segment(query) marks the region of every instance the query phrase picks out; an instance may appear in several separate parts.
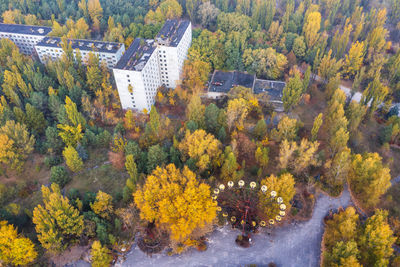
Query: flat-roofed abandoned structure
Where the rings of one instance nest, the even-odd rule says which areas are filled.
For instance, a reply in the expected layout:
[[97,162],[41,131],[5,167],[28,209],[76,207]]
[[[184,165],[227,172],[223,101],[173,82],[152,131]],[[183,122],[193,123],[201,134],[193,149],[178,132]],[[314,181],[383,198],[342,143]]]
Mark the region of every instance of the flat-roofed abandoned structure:
[[0,39],[5,38],[9,39],[14,42],[23,54],[30,55],[34,52],[34,46],[44,38],[45,38],[47,34],[51,32],[52,29],[49,27],[38,26],[15,24],[6,24],[0,23]]
[[227,72],[225,71],[215,70],[209,83],[207,96],[216,99],[224,97],[233,87],[240,86],[246,87],[251,89],[254,94],[259,94],[266,93],[269,97],[269,101],[274,107],[278,111],[283,111],[283,107],[282,98],[283,89],[286,85],[286,83],[282,81],[277,81],[257,79],[256,75],[245,73],[247,72],[233,71]]
[[223,71],[215,70],[209,84],[208,92],[208,96],[212,98],[218,98],[222,97],[228,93],[233,87],[240,86],[253,89],[255,79],[256,79],[255,75],[250,74],[243,72],[235,71],[227,72]]
[[[93,53],[99,57],[100,62],[104,61],[108,68],[113,68],[122,56],[125,51],[125,47],[123,43],[107,42],[90,40],[74,39],[68,39],[68,42],[72,47],[75,58],[78,51],[78,49],[80,53],[84,64],[87,61],[89,53]],[[62,39],[58,37],[45,37],[38,43],[34,46],[41,62],[44,63],[48,60],[54,60],[59,59],[64,52],[62,48]]]
[[192,35],[191,22],[187,20],[178,20],[167,20],[158,34],[155,39],[158,45],[158,54],[162,84],[170,88],[175,88],[181,77],[184,62],[187,56],[188,50],[190,47],[192,39]]
[[181,78],[184,61],[186,59],[188,50],[191,44],[192,37],[191,22],[186,20],[167,20],[155,39],[135,39],[116,65],[113,70],[116,83],[123,109],[134,109],[140,111],[144,109],[149,110],[154,103],[158,87],[162,85],[171,88],[175,88]]
[[269,97],[269,101],[275,109],[275,110],[280,111],[280,112],[284,110],[283,105],[282,98],[283,94],[283,90],[286,85],[286,83],[281,81],[277,81],[267,80],[256,79],[254,86],[253,91],[256,94],[266,93]]
[[154,40],[149,40],[138,38],[136,38],[124,54],[116,65],[113,70],[115,80],[119,94],[121,103],[123,109],[134,109],[142,111],[144,109],[150,110],[151,107],[154,103],[157,90],[161,85],[160,73],[158,63],[157,50],[156,52],[157,46]]

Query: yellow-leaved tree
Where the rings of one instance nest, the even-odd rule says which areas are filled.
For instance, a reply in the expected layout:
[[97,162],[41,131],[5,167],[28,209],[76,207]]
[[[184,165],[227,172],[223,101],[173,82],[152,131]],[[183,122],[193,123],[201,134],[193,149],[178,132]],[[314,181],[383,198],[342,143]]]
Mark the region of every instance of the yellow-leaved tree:
[[310,49],[312,49],[318,40],[320,35],[319,32],[321,25],[321,15],[318,11],[314,11],[307,14],[303,28],[303,33],[305,37],[307,46]]
[[287,168],[292,170],[296,175],[300,175],[303,172],[309,167],[318,165],[319,163],[316,152],[317,152],[319,145],[318,141],[311,142],[306,139],[302,139],[299,145],[296,142],[292,141],[283,140],[280,145],[279,158],[278,156],[279,163],[279,167],[283,169]]
[[5,264],[6,266],[10,265],[17,266],[21,265],[25,266],[31,263],[36,259],[37,255],[33,242],[29,239],[22,236],[18,234],[17,230],[14,226],[9,224],[5,221],[0,221],[0,265]]
[[205,126],[204,116],[205,112],[205,105],[202,104],[201,99],[199,94],[196,93],[192,95],[190,100],[187,106],[186,113],[187,119],[196,122],[199,128],[204,128]]
[[255,111],[260,114],[258,98],[257,97],[250,88],[245,87],[241,86],[234,86],[228,93],[227,95],[229,100],[238,99],[242,98],[246,101],[249,113],[253,111]]
[[261,145],[258,145],[256,150],[255,153],[255,159],[262,171],[266,171],[267,165],[268,167],[269,157],[269,148],[265,146]]
[[23,166],[28,155],[33,151],[33,147],[35,142],[34,136],[29,134],[27,127],[23,124],[17,123],[12,120],[8,120],[5,125],[0,128],[0,162],[2,163],[9,164],[12,169],[20,170]]
[[207,184],[201,183],[196,179],[196,175],[190,169],[185,166],[182,171],[176,168],[174,164],[170,164],[163,168],[157,167],[147,178],[146,183],[134,193],[134,200],[140,211],[140,218],[150,222],[155,222],[157,226],[165,229],[169,232],[172,241],[188,244],[192,244],[191,239],[196,230],[201,230],[212,223],[216,216],[217,203],[211,197],[211,193],[210,188]]
[[76,103],[75,103],[67,96],[65,100],[65,104],[64,107],[67,114],[68,120],[70,125],[77,127],[80,124],[83,129],[86,125],[86,121],[83,115],[78,111]]
[[103,218],[106,219],[110,219],[113,212],[112,196],[100,190],[96,195],[96,197],[95,202],[90,204],[91,209],[98,215]]
[[146,14],[145,18],[145,22],[148,23],[161,23],[167,19],[172,19],[181,17],[182,13],[182,8],[178,1],[174,0],[165,0],[159,5],[155,11],[151,10]]
[[364,42],[359,43],[358,41],[355,43],[353,43],[348,53],[348,55],[346,55],[344,66],[344,73],[345,73],[347,77],[354,77],[355,74],[361,69],[365,53],[364,44]]
[[325,245],[330,251],[334,246],[339,240],[344,242],[353,241],[357,239],[357,231],[359,227],[359,217],[354,207],[349,206],[346,210],[333,215],[333,219],[326,221],[326,227],[324,239],[325,241]]
[[[183,70],[183,83],[186,87],[191,89],[195,93],[200,92],[204,86],[208,79],[208,75],[211,70],[211,65],[209,62],[205,61],[195,58],[191,58],[190,60],[186,61]],[[181,95],[181,98],[186,98],[186,93],[185,95],[186,90],[180,90],[177,95]]]
[[76,149],[72,146],[69,146],[65,147],[65,148],[63,152],[62,152],[67,165],[70,169],[71,171],[76,172],[80,171],[83,167],[83,162],[78,153]]
[[311,139],[312,141],[316,141],[317,139],[318,133],[321,126],[323,122],[323,114],[321,113],[320,112],[318,116],[314,118],[313,126],[311,130]]
[[393,235],[393,233],[387,220],[388,212],[378,209],[373,216],[369,217],[363,224],[360,224],[359,216],[354,208],[350,206],[345,210],[333,215],[332,219],[326,221],[326,228],[324,236],[324,251],[322,257],[322,262],[321,266],[333,267],[340,266],[350,266],[354,267],[367,266],[389,266],[389,260],[394,251],[392,247],[396,239]]
[[110,266],[113,258],[110,251],[107,247],[101,245],[100,241],[95,241],[93,242],[91,250],[91,259],[92,267],[103,267]]
[[[266,185],[269,191],[276,191],[278,197],[282,197],[288,211],[291,207],[290,202],[296,193],[294,177],[289,173],[284,173],[279,176],[279,178],[272,174],[271,176],[267,177],[261,181],[261,185]],[[279,214],[279,205],[276,204],[276,201],[271,202],[270,197],[266,197],[264,193],[260,191],[259,194],[259,208],[261,212],[261,216],[264,218],[275,218],[275,216]]]
[[100,29],[100,21],[102,17],[103,13],[103,9],[102,8],[99,0],[88,0],[87,5],[88,12],[93,23],[93,27],[95,31],[99,31]]
[[383,210],[378,209],[373,216],[367,219],[366,223],[359,239],[360,248],[360,252],[364,266],[388,266],[390,257],[393,255],[393,245],[396,240],[397,239],[393,236],[393,232],[387,220],[388,212]]
[[53,253],[60,252],[64,250],[68,245],[67,240],[72,240],[77,238],[82,234],[84,227],[83,220],[83,216],[80,215],[78,210],[71,205],[68,198],[62,196],[59,186],[53,182],[51,189],[42,185],[43,206],[39,205],[34,208],[32,221],[35,225],[35,229],[38,234],[38,238],[43,247]]
[[76,147],[77,143],[82,139],[83,135],[82,131],[84,130],[86,125],[86,121],[83,115],[78,111],[77,106],[67,95],[65,102],[64,108],[68,118],[68,122],[62,124],[58,124],[56,127],[60,129],[59,134],[66,146],[71,146]]
[[124,119],[124,125],[125,129],[130,130],[134,129],[135,125],[135,120],[132,110],[128,110],[125,114]]
[[186,156],[191,158],[196,161],[196,165],[199,169],[200,172],[206,170],[211,164],[216,165],[221,153],[221,148],[222,146],[219,140],[215,138],[212,134],[207,134],[204,130],[200,129],[191,133],[187,130],[185,137],[179,145],[179,150]]
[[234,125],[235,126],[241,131],[244,127],[244,121],[246,118],[249,112],[248,103],[244,98],[237,98],[228,101],[227,114],[227,123],[230,131],[233,130]]
[[352,161],[349,176],[350,186],[352,190],[366,208],[371,208],[378,204],[380,198],[387,190],[391,186],[390,179],[391,181],[390,169],[384,166],[381,158],[378,153],[367,153],[362,155],[359,154],[355,155]]
[[14,141],[11,139],[5,134],[0,134],[0,162],[6,164],[8,164],[16,158],[16,153],[14,147]]
[[271,132],[272,137],[277,140],[279,141],[284,140],[292,140],[296,138],[297,137],[297,133],[299,126],[298,127],[298,122],[294,117],[293,119],[288,117],[289,116],[285,116],[280,119],[280,120],[277,126],[277,129],[273,129]]
[[358,230],[360,227],[359,217],[354,208],[350,206],[345,210],[333,215],[332,219],[326,221],[326,228],[324,236],[324,250],[322,256],[322,266],[345,266],[360,267],[358,260],[360,252],[358,248],[357,239]]
[[67,146],[71,146],[75,147],[79,143],[83,136],[82,129],[81,125],[79,123],[76,127],[65,124],[58,124],[56,128],[60,128],[59,135],[65,144]]

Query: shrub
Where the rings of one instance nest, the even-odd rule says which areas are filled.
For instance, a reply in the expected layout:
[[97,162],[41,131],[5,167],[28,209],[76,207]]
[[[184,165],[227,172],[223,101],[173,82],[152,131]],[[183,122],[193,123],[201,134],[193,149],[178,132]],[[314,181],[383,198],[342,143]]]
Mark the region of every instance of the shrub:
[[60,164],[61,162],[62,164],[62,158],[60,156],[52,155],[50,156],[46,156],[44,160],[44,163],[47,168],[51,168],[52,167]]
[[94,132],[89,129],[86,129],[85,133],[80,143],[84,146],[87,147],[95,145],[96,140],[96,136]]
[[110,161],[112,165],[115,169],[120,170],[124,169],[124,167],[125,161],[123,152],[113,153],[115,152],[109,151],[108,154],[109,161]]
[[87,151],[84,146],[83,146],[79,144],[78,144],[77,148],[77,152],[78,152],[80,158],[84,161],[86,161],[88,159],[88,155]]
[[379,140],[382,145],[389,142],[391,138],[393,129],[392,130],[392,125],[388,125],[390,126],[385,126],[382,131],[381,131],[379,136]]
[[193,132],[199,128],[197,123],[195,121],[191,120],[186,123],[186,128],[189,130],[191,131],[189,132]]
[[96,136],[96,145],[104,148],[109,146],[110,142],[111,142],[112,136],[107,130],[104,130],[104,131]]
[[7,187],[2,183],[0,183],[0,205],[2,205],[6,202],[7,198]]
[[66,169],[62,166],[53,166],[51,169],[51,173],[50,182],[58,184],[61,188],[65,186],[71,179]]
[[258,166],[254,165],[250,167],[250,174],[253,176],[257,176],[258,174],[258,170],[259,170]]
[[132,154],[135,160],[136,159],[140,156],[141,151],[139,145],[134,141],[128,141],[124,148],[125,155],[127,155]]
[[79,189],[71,188],[68,193],[68,197],[70,200],[74,200],[78,198],[80,198],[80,194],[78,190]]
[[85,193],[83,197],[83,209],[84,211],[89,210],[90,210],[90,203],[92,203],[94,202],[96,197],[96,193],[88,191],[86,192]]

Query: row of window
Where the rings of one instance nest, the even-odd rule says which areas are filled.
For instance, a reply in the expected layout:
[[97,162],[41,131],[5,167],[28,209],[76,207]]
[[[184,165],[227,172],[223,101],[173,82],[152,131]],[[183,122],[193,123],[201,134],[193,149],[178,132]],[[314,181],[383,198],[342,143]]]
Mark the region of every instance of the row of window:
[[[38,55],[42,62],[44,62],[47,57],[49,57],[53,60],[60,58],[63,52],[53,52],[51,53],[43,51],[38,50]],[[116,60],[114,59],[112,60],[103,60],[105,61],[107,66],[109,67],[113,67],[116,63]],[[84,61],[85,63],[85,60]]]
[[[103,53],[98,53],[100,59],[104,58],[109,59],[110,59],[110,60],[114,58],[114,57],[107,55],[101,54]],[[61,49],[53,49],[49,48],[43,49],[45,48],[40,48],[40,50],[49,51],[54,52],[52,51],[59,52],[63,50]],[[84,51],[80,51],[82,56],[85,56],[89,54],[91,52]],[[76,54],[76,52],[74,49],[74,54]]]
[[34,40],[15,40],[11,38],[11,39],[14,43],[27,44],[31,45],[32,46],[36,44],[38,42]]
[[0,33],[0,38],[9,38],[24,40],[29,40],[27,39],[34,40],[38,40],[39,38],[43,38],[43,37],[27,36],[23,35],[11,34],[6,34]]
[[28,36],[13,34],[6,34],[0,33],[0,38],[7,38],[14,42],[19,48],[22,53],[25,54],[29,55],[32,54],[33,48],[35,44],[39,41],[39,37],[32,36]]

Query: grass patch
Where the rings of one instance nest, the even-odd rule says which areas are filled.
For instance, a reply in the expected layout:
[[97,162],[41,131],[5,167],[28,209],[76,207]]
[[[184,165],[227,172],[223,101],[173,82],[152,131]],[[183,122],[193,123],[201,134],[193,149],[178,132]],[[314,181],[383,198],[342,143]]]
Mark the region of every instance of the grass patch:
[[111,194],[115,198],[117,195],[122,193],[122,189],[124,186],[128,175],[125,170],[118,170],[112,167],[112,166],[108,161],[108,149],[92,149],[88,151],[89,155],[89,160],[85,162],[84,169],[78,173],[74,174],[71,181],[65,188],[66,192],[73,188],[78,190],[82,193],[89,191],[96,192],[99,190]]
[[0,177],[0,182],[4,184],[13,184],[21,182],[33,183],[40,184],[44,184],[48,183],[50,175],[50,171],[44,164],[44,156],[39,154],[32,154],[28,159],[25,164],[21,172],[3,168],[2,169]]
[[90,169],[85,170],[73,176],[72,180],[65,188],[67,191],[73,188],[78,190],[82,193],[89,191],[96,192],[99,190],[111,194],[115,198],[119,194],[121,194],[127,178],[128,178],[128,174],[123,170],[117,170],[113,168],[111,164],[104,164],[97,167],[95,166]]
[[323,181],[320,181],[316,183],[316,186],[320,188],[321,190],[325,192],[330,196],[335,198],[340,196],[340,195],[343,191],[343,185],[337,185],[333,186],[328,184]]

